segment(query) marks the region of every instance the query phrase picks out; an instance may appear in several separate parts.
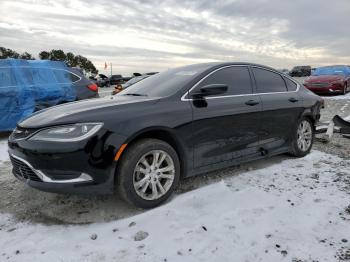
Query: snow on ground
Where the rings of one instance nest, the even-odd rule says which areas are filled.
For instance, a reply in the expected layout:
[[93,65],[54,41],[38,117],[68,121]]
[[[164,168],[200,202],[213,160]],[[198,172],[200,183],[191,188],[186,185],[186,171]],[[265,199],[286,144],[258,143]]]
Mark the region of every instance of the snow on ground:
[[325,99],[340,100],[350,100],[350,93],[345,94],[347,95],[341,95],[327,96],[323,96],[321,97]]
[[9,158],[7,150],[7,139],[0,139],[0,165],[2,161],[7,161]]
[[[220,182],[176,196],[163,206],[123,220],[85,225],[51,225],[24,223],[18,223],[9,215],[0,213],[0,260],[23,261],[211,261],[336,261],[335,255],[346,257],[346,249],[350,250],[350,221],[350,215],[345,211],[350,202],[349,196],[344,185],[345,177],[349,180],[350,161],[314,150],[310,155],[301,159],[291,158],[263,168],[242,173],[237,176],[227,177]],[[140,237],[147,237],[139,242],[134,239],[137,232]]]

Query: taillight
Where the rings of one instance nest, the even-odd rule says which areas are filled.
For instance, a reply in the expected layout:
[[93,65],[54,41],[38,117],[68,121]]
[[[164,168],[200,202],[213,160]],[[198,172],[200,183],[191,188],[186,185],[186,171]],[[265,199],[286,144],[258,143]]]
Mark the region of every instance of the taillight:
[[92,83],[87,86],[91,91],[98,92],[98,86],[96,84]]

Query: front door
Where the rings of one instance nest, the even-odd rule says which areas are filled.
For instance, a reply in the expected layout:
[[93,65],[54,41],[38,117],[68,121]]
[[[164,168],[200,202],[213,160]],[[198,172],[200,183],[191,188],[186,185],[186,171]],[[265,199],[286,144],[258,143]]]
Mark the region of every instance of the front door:
[[228,86],[228,91],[222,95],[216,96],[208,96],[200,99],[192,98],[193,118],[193,133],[194,167],[200,167],[234,159],[250,154],[256,154],[258,151],[259,129],[259,116],[262,106],[259,95],[252,95],[253,91],[249,68],[245,66],[228,66],[215,71],[210,74],[199,83],[190,93],[194,93],[204,86],[214,84],[224,84]]

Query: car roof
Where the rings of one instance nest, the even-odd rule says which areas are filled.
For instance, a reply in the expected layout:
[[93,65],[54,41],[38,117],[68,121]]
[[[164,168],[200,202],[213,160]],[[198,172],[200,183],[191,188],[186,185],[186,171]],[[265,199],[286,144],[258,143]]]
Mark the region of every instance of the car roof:
[[208,65],[208,67],[212,66],[214,68],[218,68],[226,66],[235,65],[252,66],[259,67],[267,69],[278,72],[278,70],[274,68],[268,66],[255,63],[247,62],[210,62],[208,63],[197,64],[200,65]]

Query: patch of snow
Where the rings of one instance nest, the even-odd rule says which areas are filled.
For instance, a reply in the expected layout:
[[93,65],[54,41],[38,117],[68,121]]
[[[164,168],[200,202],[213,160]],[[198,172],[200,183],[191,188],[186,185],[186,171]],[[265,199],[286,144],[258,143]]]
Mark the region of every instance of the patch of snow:
[[[49,226],[41,224],[17,223],[10,215],[0,214],[0,234],[1,260],[7,258],[11,261],[146,261],[290,261],[293,259],[303,261],[335,261],[334,255],[344,244],[341,239],[349,239],[350,231],[349,222],[339,216],[349,204],[349,195],[340,189],[335,179],[340,172],[347,173],[350,166],[350,161],[314,150],[312,153],[301,159],[292,158],[263,168],[246,172],[239,175],[226,178],[220,182],[176,196],[166,204],[138,215],[122,220],[105,223],[98,223],[87,225],[61,225]],[[141,231],[147,233],[141,241],[135,241],[135,236]],[[95,234],[96,238],[90,238]]]
[[9,160],[8,151],[7,153],[8,148],[7,143],[7,139],[0,139],[0,163],[4,161],[8,161]]
[[323,99],[327,99],[338,100],[350,100],[350,93],[345,94],[347,95],[342,95],[326,96],[322,96]]

